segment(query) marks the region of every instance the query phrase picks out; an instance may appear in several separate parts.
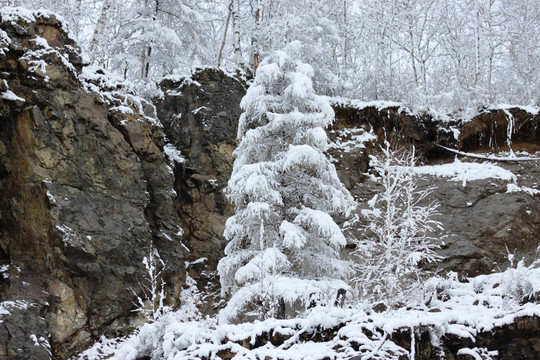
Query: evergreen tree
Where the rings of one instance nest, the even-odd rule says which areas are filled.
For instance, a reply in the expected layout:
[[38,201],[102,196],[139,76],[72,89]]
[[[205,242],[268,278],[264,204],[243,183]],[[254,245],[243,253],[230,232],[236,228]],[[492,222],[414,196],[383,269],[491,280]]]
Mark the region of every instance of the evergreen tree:
[[[233,295],[222,314],[222,320],[236,317],[239,311],[248,311],[251,305],[258,309],[254,315],[260,318],[275,316],[279,303],[304,304],[314,301],[314,297],[335,296],[336,290],[347,286],[340,280],[350,272],[349,264],[339,259],[339,250],[346,242],[340,229],[330,216],[339,213],[348,214],[353,206],[353,199],[338,178],[335,168],[324,153],[327,147],[327,138],[324,128],[331,124],[334,118],[333,110],[325,100],[314,93],[311,78],[313,74],[313,67],[296,60],[281,50],[262,61],[254,81],[241,103],[244,112],[240,117],[238,137],[242,139],[236,151],[237,156],[227,190],[229,199],[236,205],[236,213],[226,222],[225,237],[230,241],[225,250],[226,255],[218,265],[223,295]],[[293,43],[287,49],[288,54],[298,53],[299,43]]]

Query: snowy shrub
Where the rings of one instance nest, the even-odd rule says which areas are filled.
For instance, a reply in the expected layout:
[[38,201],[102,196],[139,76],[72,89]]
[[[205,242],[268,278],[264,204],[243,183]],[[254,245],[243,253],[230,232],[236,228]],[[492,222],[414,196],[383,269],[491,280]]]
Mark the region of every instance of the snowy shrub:
[[510,263],[510,267],[505,271],[501,273],[501,294],[508,300],[520,303],[524,303],[533,297],[539,289],[534,287],[534,283],[538,283],[534,277],[532,270],[536,268],[540,265],[540,260],[536,258],[531,264],[525,266],[525,260],[521,259],[515,265],[515,255],[509,252],[508,253],[508,259]]
[[[330,215],[350,212],[353,204],[352,198],[337,176],[336,170],[324,153],[329,144],[324,129],[334,120],[334,114],[328,102],[314,93],[312,83],[313,69],[280,50],[261,62],[254,81],[240,104],[244,111],[240,118],[238,136],[242,140],[235,152],[237,157],[227,189],[228,198],[236,205],[236,213],[227,220],[224,235],[229,241],[225,251],[226,256],[218,264],[223,296],[232,296],[221,317],[223,321],[236,318],[242,311],[249,318],[285,317],[285,301],[289,307],[298,302],[302,303],[301,309],[310,303],[309,296],[322,297],[326,291],[337,291],[336,286],[346,286],[340,279],[346,277],[350,271],[349,263],[339,259],[339,250],[346,242],[343,234]],[[298,46],[292,46],[287,50],[295,53]]]
[[[441,246],[443,236],[439,235],[443,229],[440,222],[433,218],[438,215],[438,203],[427,200],[433,188],[422,189],[418,188],[413,169],[415,162],[414,152],[409,154],[391,149],[387,141],[380,157],[371,156],[370,164],[378,176],[378,180],[382,185],[382,191],[374,196],[368,203],[369,208],[360,211],[365,224],[362,228],[365,238],[355,240],[357,261],[356,265],[357,275],[355,282],[361,298],[373,301],[386,301],[387,305],[394,306],[401,302],[411,302],[410,298],[418,289],[425,274],[419,265],[438,262],[442,258],[434,251]],[[354,226],[356,221],[352,221],[349,226]]]
[[146,271],[144,278],[139,283],[143,293],[142,297],[136,294],[134,290],[131,291],[136,295],[137,299],[135,304],[137,307],[134,311],[142,312],[148,320],[154,321],[170,310],[163,302],[165,298],[165,284],[162,273],[166,270],[166,266],[161,258],[157,250],[153,247],[150,247],[149,257],[144,257],[142,263],[144,264]]
[[[216,326],[216,320],[208,317],[204,318],[197,307],[200,302],[202,295],[198,289],[195,281],[186,273],[186,281],[180,295],[181,306],[175,311],[163,311],[155,320],[140,327],[127,337],[110,339],[103,336],[91,347],[78,355],[75,359],[86,360],[108,359],[113,360],[133,360],[148,356],[152,359],[173,358],[187,348],[207,339],[203,334],[214,330]],[[151,260],[147,259],[147,263],[156,262],[156,256]],[[158,264],[163,265],[158,259]],[[179,355],[179,359],[184,358]]]

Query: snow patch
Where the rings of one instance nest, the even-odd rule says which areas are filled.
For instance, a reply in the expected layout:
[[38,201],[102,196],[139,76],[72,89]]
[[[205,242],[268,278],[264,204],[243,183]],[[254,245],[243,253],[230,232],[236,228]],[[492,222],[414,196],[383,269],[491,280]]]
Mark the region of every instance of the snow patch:
[[201,264],[207,261],[208,259],[206,257],[202,257],[190,262],[185,263],[187,264],[186,267],[189,266],[200,264]]
[[46,195],[51,205],[52,204],[56,204],[56,200],[54,196],[48,191],[47,190]]
[[458,141],[459,141],[460,131],[459,129],[454,127],[450,127],[449,129],[453,134],[454,139]]
[[171,163],[173,167],[177,164],[182,164],[185,162],[185,158],[182,156],[181,151],[176,148],[173,144],[169,143],[164,146],[164,151],[163,149],[164,154],[169,160]]
[[488,110],[492,111],[496,111],[501,110],[506,112],[507,114],[510,109],[519,109],[525,111],[530,114],[534,116],[539,115],[540,113],[540,107],[536,106],[524,106],[518,105],[502,104],[498,104],[489,107]]
[[44,348],[50,354],[48,355],[52,355],[50,343],[49,343],[48,339],[42,336],[41,336],[38,338],[35,334],[31,334],[30,337],[31,341],[33,341],[35,347],[36,346],[40,346]]
[[513,173],[498,166],[488,163],[462,162],[456,158],[453,163],[438,165],[414,167],[410,169],[418,174],[435,176],[449,178],[450,181],[458,181],[463,183],[465,187],[467,182],[488,179],[498,179],[515,183],[517,179]]
[[0,14],[3,21],[8,21],[15,25],[17,21],[22,20],[28,23],[36,21],[35,12],[27,9],[23,7],[5,7],[0,10]]
[[536,196],[540,195],[540,190],[528,187],[521,186],[517,186],[517,185],[512,183],[507,185],[507,189],[506,193],[524,192],[532,196]]
[[98,66],[85,66],[78,78],[88,92],[94,92],[100,95],[101,99],[107,104],[112,111],[120,111],[124,114],[133,115],[135,110],[140,114],[142,118],[138,118],[137,121],[144,121],[162,129],[163,126],[156,116],[156,110],[154,105],[141,97],[134,95],[135,91],[135,86],[118,75],[110,72]]
[[110,111],[117,111],[123,114],[127,114],[132,115],[134,114],[133,109],[127,106],[119,105],[121,106],[114,106],[109,108]]
[[4,322],[3,321],[2,318],[11,314],[11,310],[15,309],[22,310],[26,310],[28,309],[30,305],[27,301],[21,300],[18,300],[14,301],[6,301],[0,302],[0,323]]
[[370,101],[363,101],[355,99],[351,99],[342,97],[331,97],[323,96],[332,106],[337,107],[348,107],[353,108],[357,110],[362,110],[369,107],[373,107],[380,111],[390,108],[398,108],[398,112],[412,113],[404,103],[400,102],[378,100]]
[[450,148],[437,144],[436,146],[456,154],[472,158],[506,162],[507,161],[514,162],[519,161],[540,160],[540,157],[534,157],[529,154],[525,152],[502,152],[495,155],[491,154],[480,154],[465,152]]
[[493,356],[498,356],[499,354],[497,350],[491,351],[485,348],[480,348],[477,347],[473,348],[463,348],[458,350],[457,355],[467,355],[471,356],[475,360],[487,360],[492,359]]
[[195,115],[200,111],[203,110],[208,110],[208,108],[206,106],[202,106],[198,108],[191,111],[192,114]]
[[80,247],[84,250],[85,250],[84,246],[80,246],[83,245],[77,233],[72,229],[68,226],[64,224],[61,225],[56,225],[56,229],[58,230],[61,235],[63,242],[67,245],[75,247]]
[[348,129],[340,130],[336,131],[336,141],[329,146],[347,153],[354,152],[358,151],[366,148],[365,143],[371,142],[377,140],[377,136],[371,131],[367,131],[362,128],[346,128]]
[[8,90],[6,91],[1,93],[2,98],[7,100],[16,101],[20,101],[25,102],[25,99],[22,98],[18,96],[10,90]]
[[0,55],[4,55],[8,48],[11,43],[11,40],[7,34],[4,30],[0,29]]
[[8,272],[10,265],[8,264],[4,265],[0,265],[0,273],[4,279],[7,279],[9,276]]

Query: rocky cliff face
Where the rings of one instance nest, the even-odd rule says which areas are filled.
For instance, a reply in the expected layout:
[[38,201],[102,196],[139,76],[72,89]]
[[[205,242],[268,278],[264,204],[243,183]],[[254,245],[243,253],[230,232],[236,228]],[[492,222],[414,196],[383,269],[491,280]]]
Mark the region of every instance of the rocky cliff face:
[[[369,155],[378,153],[385,136],[393,144],[407,150],[414,146],[421,161],[430,165],[450,163],[457,157],[464,161],[481,163],[490,162],[485,158],[474,158],[475,152],[526,151],[532,154],[540,150],[540,120],[537,113],[520,108],[488,110],[467,121],[437,121],[428,115],[412,115],[395,105],[335,102],[336,122],[329,134],[335,145],[330,152],[337,160],[336,166],[342,179],[350,191],[359,201],[360,210],[375,194],[378,186],[365,176],[369,168]],[[532,260],[535,256],[540,230],[540,194],[539,190],[540,160],[517,161],[507,157],[499,160],[490,160],[493,164],[516,175],[513,181],[489,178],[465,182],[451,177],[425,176],[424,186],[430,185],[436,187],[432,197],[440,203],[441,221],[448,235],[446,244],[440,252],[446,259],[439,265],[443,271],[455,271],[463,275],[473,276],[506,267],[508,251]],[[473,154],[458,155],[441,146]],[[371,140],[357,140],[367,133],[375,135]],[[479,179],[487,174],[478,174]]]
[[163,97],[155,100],[158,118],[162,121],[167,138],[180,150],[186,160],[183,166],[177,169],[175,189],[179,195],[176,199],[184,231],[184,241],[191,250],[190,260],[206,258],[210,267],[215,267],[223,253],[224,242],[223,233],[225,221],[233,210],[227,200],[223,191],[230,176],[234,160],[233,152],[236,147],[236,136],[238,119],[241,113],[240,102],[245,92],[245,83],[239,78],[225,74],[220,70],[210,68],[198,70],[188,78],[164,80],[160,85],[164,93]]
[[[166,264],[167,304],[176,305],[185,274],[184,260],[208,259],[193,265],[192,275],[209,275],[222,255],[224,246],[223,227],[232,210],[223,192],[231,173],[241,99],[245,92],[245,81],[215,69],[202,69],[185,78],[162,81],[163,95],[150,104],[131,94],[121,81],[113,81],[101,69],[85,68],[77,48],[55,17],[49,14],[2,13],[0,20],[0,255],[0,359],[37,358],[66,358],[102,335],[117,336],[129,331],[144,320],[134,312],[136,295],[143,296],[139,281],[145,277],[146,269],[142,261],[154,247]],[[510,150],[540,151],[540,129],[537,115],[521,108],[488,110],[469,121],[436,121],[428,114],[409,114],[394,103],[354,103],[335,100],[336,122],[328,134],[333,144],[330,151],[342,180],[363,208],[378,188],[369,178],[369,155],[377,154],[384,138],[407,149],[414,145],[421,160],[429,164],[451,163],[456,155],[438,145],[468,152]],[[540,229],[540,162],[507,160],[495,163],[516,175],[515,180],[487,179],[465,183],[442,177],[428,176],[425,181],[438,189],[433,194],[441,204],[443,226],[451,234],[441,252],[446,258],[440,267],[469,275],[487,273],[499,266],[504,267],[507,250],[531,257],[535,255]],[[500,333],[520,337],[520,324],[500,329]],[[469,161],[488,161],[464,157]]]
[[[442,147],[468,152],[486,152],[509,151],[509,143],[513,152],[524,151],[534,153],[540,150],[540,129],[538,116],[526,109],[516,108],[487,110],[469,121],[438,121],[428,114],[410,114],[397,103],[365,103],[335,100],[336,123],[327,131],[332,144],[329,153],[336,161],[336,167],[341,179],[358,201],[360,211],[379,189],[369,178],[369,155],[377,155],[385,137],[394,145],[409,151],[414,146],[421,161],[427,164],[451,163],[457,155],[464,161],[485,162],[489,160],[460,156]],[[183,194],[178,199],[186,231],[185,241],[193,247],[193,254],[210,259],[210,268],[216,264],[225,245],[222,233],[224,222],[231,210],[223,196],[223,191],[231,171],[238,117],[241,111],[237,105],[245,92],[241,84],[217,70],[206,70],[195,74],[193,78],[162,83],[165,94],[156,104],[167,133],[187,159],[176,191]],[[538,193],[539,160],[515,161],[504,159],[492,163],[516,175],[513,191],[509,191],[510,181],[490,178],[465,183],[444,177],[425,176],[424,185],[435,186],[434,199],[440,203],[441,220],[448,236],[441,254],[446,258],[440,266],[443,271],[456,271],[463,275],[473,276],[506,266],[508,251],[530,259],[535,257],[540,229],[540,201]]]
[[[0,358],[48,359],[51,351],[55,358],[65,358],[101,334],[121,335],[142,319],[133,316],[135,293],[142,296],[140,281],[147,271],[141,261],[154,247],[167,265],[166,277],[170,305],[176,301],[185,273],[183,262],[187,253],[180,241],[179,219],[172,200],[174,177],[163,154],[164,136],[162,127],[147,116],[135,101],[126,101],[112,92],[99,93],[89,89],[98,87],[81,78],[82,62],[76,46],[53,15],[2,11],[0,22],[2,46],[0,53],[0,269]],[[99,80],[99,74],[93,74],[93,80]]]

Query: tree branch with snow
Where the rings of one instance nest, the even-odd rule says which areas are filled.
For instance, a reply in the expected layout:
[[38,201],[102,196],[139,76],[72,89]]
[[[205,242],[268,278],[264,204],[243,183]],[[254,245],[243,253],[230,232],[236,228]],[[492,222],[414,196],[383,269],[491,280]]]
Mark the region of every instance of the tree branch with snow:
[[394,306],[401,302],[405,302],[418,288],[426,274],[420,265],[439,262],[443,258],[435,252],[443,244],[442,223],[434,219],[438,214],[438,203],[428,199],[434,188],[429,187],[421,189],[417,184],[417,176],[413,170],[416,160],[414,154],[391,149],[389,143],[385,141],[385,146],[381,147],[382,155],[378,157],[372,156],[370,163],[382,186],[382,191],[374,196],[368,203],[368,208],[360,211],[365,223],[361,228],[365,237],[355,240],[357,248],[355,252],[357,259],[355,267],[357,272],[356,283],[361,297],[374,301],[386,301],[387,305]]

